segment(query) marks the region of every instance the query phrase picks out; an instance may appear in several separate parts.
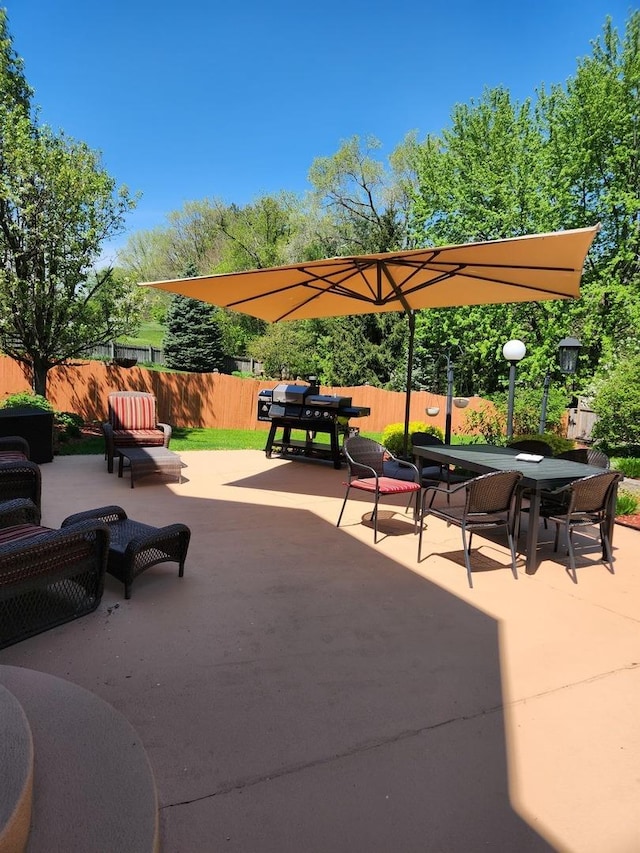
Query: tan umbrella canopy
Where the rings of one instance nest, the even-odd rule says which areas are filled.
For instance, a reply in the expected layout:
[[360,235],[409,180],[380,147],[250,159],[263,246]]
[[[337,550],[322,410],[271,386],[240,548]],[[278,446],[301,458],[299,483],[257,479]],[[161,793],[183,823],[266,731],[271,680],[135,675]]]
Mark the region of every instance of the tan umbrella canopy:
[[279,267],[145,283],[150,286],[242,312],[267,321],[295,320],[403,310],[408,314],[410,327],[405,426],[405,444],[408,428],[415,311],[420,309],[572,298],[578,297],[582,271],[586,255],[599,229],[598,225],[592,227],[492,241],[432,248],[310,261]]

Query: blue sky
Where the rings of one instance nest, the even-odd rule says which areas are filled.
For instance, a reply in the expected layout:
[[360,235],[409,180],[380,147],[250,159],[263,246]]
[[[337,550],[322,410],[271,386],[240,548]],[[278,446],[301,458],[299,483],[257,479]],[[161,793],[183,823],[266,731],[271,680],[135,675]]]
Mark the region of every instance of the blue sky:
[[242,205],[263,194],[285,190],[302,193],[309,189],[307,174],[315,157],[334,154],[343,138],[374,135],[384,144],[379,154],[385,158],[411,129],[422,137],[447,126],[453,105],[481,97],[483,88],[504,85],[519,102],[532,95],[541,84],[563,83],[575,73],[578,59],[591,53],[591,41],[600,35],[607,14],[622,34],[632,6],[620,0],[539,0],[521,3],[498,0],[449,2],[357,0],[272,0],[268,4],[250,0],[184,0],[181,4],[152,0],[6,0],[10,31],[41,110],[41,120],[102,152],[104,165],[116,181],[143,195],[127,222],[128,233],[164,225],[167,214],[191,200],[215,197]]

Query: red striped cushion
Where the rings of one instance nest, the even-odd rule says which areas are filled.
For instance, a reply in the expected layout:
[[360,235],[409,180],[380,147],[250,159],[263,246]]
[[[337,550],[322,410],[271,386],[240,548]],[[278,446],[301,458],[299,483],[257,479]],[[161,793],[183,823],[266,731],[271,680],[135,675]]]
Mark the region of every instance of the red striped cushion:
[[18,461],[18,462],[27,460],[27,456],[20,451],[16,450],[5,450],[0,452],[0,462]]
[[[406,481],[402,481],[382,476],[378,478],[379,490],[380,494],[397,494],[418,491],[421,487],[418,483]],[[375,478],[362,478],[351,481],[350,485],[352,487],[371,492],[375,492],[376,488],[376,482]]]
[[149,446],[163,446],[164,442],[164,433],[160,430],[154,429],[152,430],[114,430],[114,444],[118,447],[131,447],[144,445]]
[[15,525],[0,529],[0,544],[30,538],[37,535],[50,532],[50,528],[42,527],[35,525],[26,523],[24,524]]
[[109,399],[109,419],[114,430],[142,430],[153,429],[156,425],[155,397],[151,395],[120,396],[112,395]]

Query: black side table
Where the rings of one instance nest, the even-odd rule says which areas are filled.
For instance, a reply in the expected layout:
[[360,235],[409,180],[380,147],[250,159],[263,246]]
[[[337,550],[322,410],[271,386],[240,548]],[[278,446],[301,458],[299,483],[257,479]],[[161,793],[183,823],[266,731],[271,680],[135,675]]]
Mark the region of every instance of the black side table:
[[54,417],[53,413],[29,407],[12,408],[0,409],[0,437],[19,436],[25,439],[29,445],[31,462],[44,463],[53,461],[53,429]]

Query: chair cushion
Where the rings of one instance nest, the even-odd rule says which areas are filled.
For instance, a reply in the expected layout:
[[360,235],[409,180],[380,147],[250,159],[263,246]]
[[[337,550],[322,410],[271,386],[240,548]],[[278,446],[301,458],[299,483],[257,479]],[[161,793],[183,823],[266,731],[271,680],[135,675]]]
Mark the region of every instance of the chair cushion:
[[150,430],[156,428],[156,403],[154,395],[114,396],[108,398],[109,410],[109,420],[114,430]]
[[18,461],[18,462],[27,460],[27,456],[20,451],[16,450],[4,450],[0,452],[0,462],[9,462]]
[[[421,486],[414,482],[403,481],[383,476],[378,478],[379,490],[380,494],[400,494],[420,490]],[[360,478],[351,481],[350,486],[361,490],[375,493],[376,489],[376,478]]]
[[0,529],[0,544],[17,541],[21,539],[26,539],[41,534],[50,532],[50,528],[43,527],[27,523],[15,525]]
[[164,442],[164,434],[162,430],[156,429],[150,429],[146,430],[114,430],[113,437],[115,447],[162,446]]

